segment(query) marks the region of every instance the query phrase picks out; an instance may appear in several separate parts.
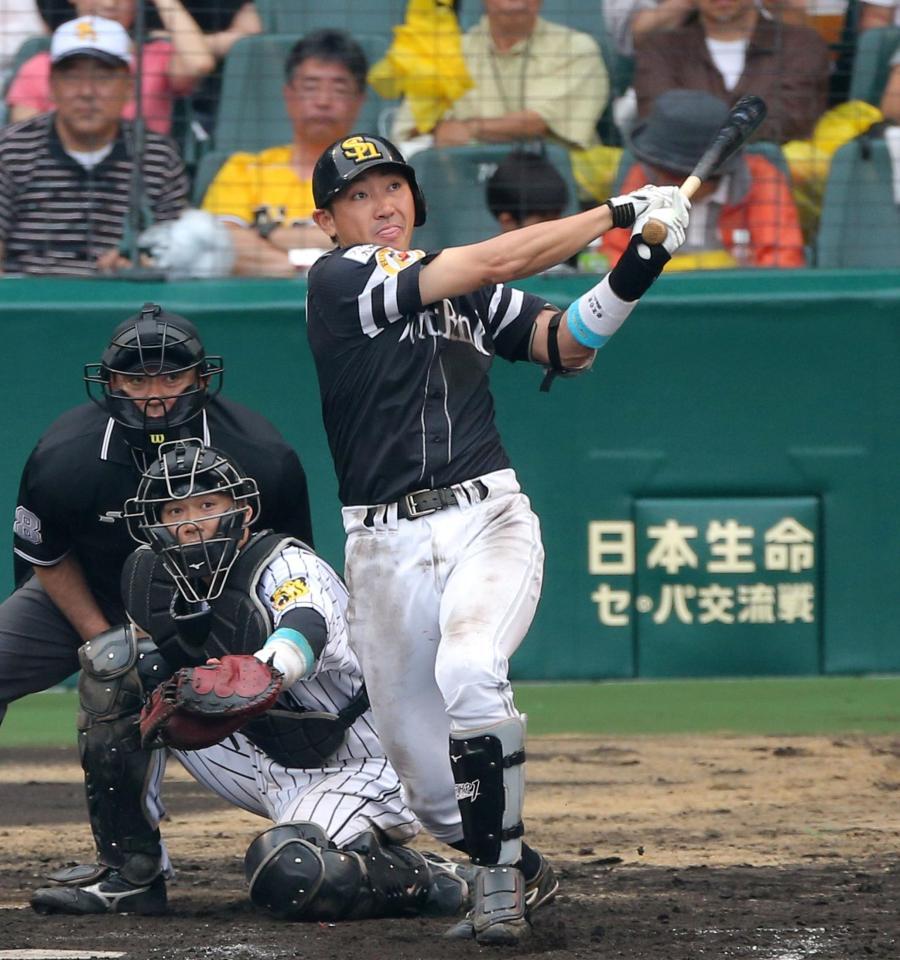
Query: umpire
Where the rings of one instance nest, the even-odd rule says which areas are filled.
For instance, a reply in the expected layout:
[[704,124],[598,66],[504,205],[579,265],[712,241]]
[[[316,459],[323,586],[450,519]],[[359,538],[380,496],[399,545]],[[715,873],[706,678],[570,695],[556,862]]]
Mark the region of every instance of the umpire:
[[162,442],[195,436],[223,450],[257,478],[265,511],[259,522],[312,544],[312,534],[306,477],[297,455],[268,420],[243,406],[219,397],[223,368],[221,358],[207,356],[196,327],[188,320],[149,303],[116,327],[100,362],[86,365],[84,377],[91,400],[66,412],[51,425],[32,452],[22,474],[14,524],[17,588],[0,607],[0,723],[10,702],[58,683],[79,669],[77,649],[85,641],[121,625],[127,620],[120,593],[120,573],[133,545],[122,517],[123,504],[132,494]]

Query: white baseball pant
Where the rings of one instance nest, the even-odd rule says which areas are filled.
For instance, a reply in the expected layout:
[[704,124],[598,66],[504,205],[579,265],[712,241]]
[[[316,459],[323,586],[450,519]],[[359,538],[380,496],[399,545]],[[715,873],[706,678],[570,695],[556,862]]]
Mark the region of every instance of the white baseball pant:
[[532,621],[540,595],[544,557],[538,521],[511,468],[477,477],[490,493],[480,502],[472,480],[453,486],[459,505],[413,520],[398,520],[396,505],[377,508],[371,527],[365,524],[368,507],[348,507],[342,511],[347,538],[345,572],[350,595],[348,615],[351,644],[361,662],[375,722],[384,751],[399,775],[411,807],[434,837],[449,844],[463,837],[449,757],[449,735],[518,716],[508,678],[508,660],[524,637]]

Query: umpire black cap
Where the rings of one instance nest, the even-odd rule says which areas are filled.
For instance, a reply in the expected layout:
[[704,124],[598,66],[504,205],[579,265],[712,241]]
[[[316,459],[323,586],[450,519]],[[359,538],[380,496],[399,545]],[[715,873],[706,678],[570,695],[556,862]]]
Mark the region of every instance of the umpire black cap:
[[322,153],[317,162],[313,173],[312,186],[314,201],[317,208],[323,209],[356,178],[376,168],[384,166],[396,168],[405,176],[413,194],[415,210],[415,226],[421,226],[426,220],[426,206],[424,197],[418,184],[413,167],[407,163],[399,150],[388,139],[362,134],[354,134],[335,142]]

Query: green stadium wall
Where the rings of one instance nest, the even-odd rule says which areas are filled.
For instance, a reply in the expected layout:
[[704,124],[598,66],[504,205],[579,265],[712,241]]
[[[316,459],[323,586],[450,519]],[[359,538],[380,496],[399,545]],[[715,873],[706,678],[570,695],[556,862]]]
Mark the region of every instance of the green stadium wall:
[[[540,370],[497,361],[492,380],[502,436],[522,483],[541,519],[547,557],[542,601],[532,630],[512,662],[515,679],[573,679],[675,676],[888,672],[900,670],[900,374],[900,274],[879,272],[763,271],[663,276],[629,321],[600,354],[592,372],[539,393]],[[340,569],[343,537],[334,475],[321,421],[316,379],[304,331],[305,284],[301,281],[223,281],[162,284],[116,280],[79,281],[6,278],[0,284],[0,311],[5,347],[0,358],[7,408],[2,427],[0,502],[11,524],[20,469],[38,437],[59,412],[84,399],[82,363],[98,359],[112,326],[150,299],[197,321],[209,351],[225,356],[225,393],[267,414],[298,449],[309,476],[319,551]],[[586,278],[537,278],[521,285],[563,307],[588,286]],[[12,583],[9,555],[1,572]]]

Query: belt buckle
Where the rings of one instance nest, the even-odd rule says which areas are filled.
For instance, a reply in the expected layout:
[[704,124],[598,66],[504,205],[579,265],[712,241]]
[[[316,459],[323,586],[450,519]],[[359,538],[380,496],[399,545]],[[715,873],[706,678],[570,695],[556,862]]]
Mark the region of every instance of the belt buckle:
[[406,506],[407,514],[410,519],[415,519],[435,513],[440,508],[436,507],[430,507],[420,508],[415,505],[413,499],[421,494],[432,492],[426,488],[409,493],[404,496],[403,500]]

